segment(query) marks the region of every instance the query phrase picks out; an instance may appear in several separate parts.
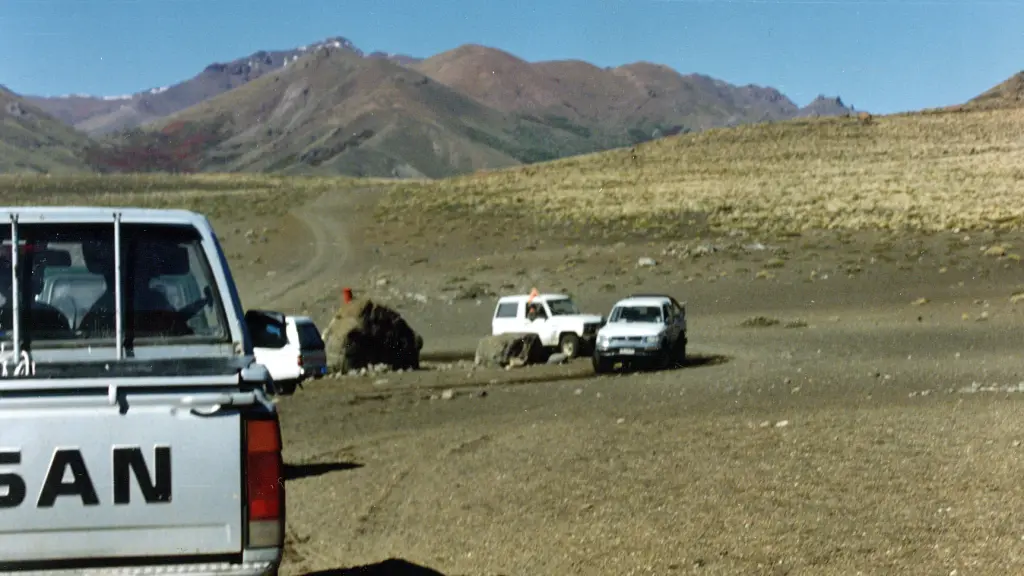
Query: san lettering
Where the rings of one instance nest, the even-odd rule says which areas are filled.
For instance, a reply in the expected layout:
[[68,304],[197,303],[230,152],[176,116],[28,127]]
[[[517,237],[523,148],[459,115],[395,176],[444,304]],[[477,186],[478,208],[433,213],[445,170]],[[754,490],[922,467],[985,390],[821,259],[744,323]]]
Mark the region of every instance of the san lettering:
[[[156,446],[152,472],[147,465],[141,447],[117,447],[112,450],[113,504],[118,505],[131,504],[131,484],[133,476],[146,504],[170,503],[171,499],[171,452],[169,446]],[[84,506],[99,506],[100,499],[81,452],[76,449],[57,449],[53,455],[35,505],[40,508],[51,508],[59,498],[77,498]],[[21,464],[21,451],[0,451],[0,509],[19,507],[26,501],[28,488],[23,478],[16,470]]]

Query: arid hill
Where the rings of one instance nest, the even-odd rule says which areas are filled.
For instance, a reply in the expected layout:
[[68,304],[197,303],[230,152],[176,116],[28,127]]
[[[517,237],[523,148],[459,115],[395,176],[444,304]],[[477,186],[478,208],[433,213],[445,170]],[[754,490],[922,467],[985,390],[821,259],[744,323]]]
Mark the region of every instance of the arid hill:
[[[645,62],[604,69],[579,60],[549,61],[530,63],[501,50],[478,45],[466,45],[430,58],[414,65],[417,70],[500,110],[544,117],[559,117],[608,132],[678,132],[751,122],[788,119],[801,115],[801,109],[776,89],[752,85],[737,86],[700,74],[683,75],[666,66]],[[840,115],[850,111],[845,106],[822,111],[821,115]]]
[[967,102],[965,106],[969,108],[999,108],[1018,107],[1024,104],[1024,70]]
[[[482,169],[508,166],[594,150],[593,143],[580,133],[499,112],[421,74],[385,59],[365,58],[342,48],[322,47],[282,69],[153,124],[148,130],[124,134],[121,141],[138,148],[147,137],[173,147],[188,142],[186,153],[194,169],[213,171],[267,171],[397,177],[441,177]],[[184,140],[174,135],[189,135]]]
[[[156,87],[128,95],[102,97],[83,95],[73,95],[54,97],[28,96],[27,100],[54,116],[93,136],[145,125],[190,107],[283,68],[308,53],[322,47],[348,50],[363,57],[362,52],[344,37],[332,37],[311,45],[281,50],[264,50],[227,62],[212,63],[195,76],[168,86]],[[405,56],[375,52],[365,57],[369,58],[390,60],[402,63],[414,63],[417,59]]]
[[89,138],[30,104],[0,85],[0,172],[24,172],[57,173],[86,172],[91,171],[84,159],[83,152],[90,143]]

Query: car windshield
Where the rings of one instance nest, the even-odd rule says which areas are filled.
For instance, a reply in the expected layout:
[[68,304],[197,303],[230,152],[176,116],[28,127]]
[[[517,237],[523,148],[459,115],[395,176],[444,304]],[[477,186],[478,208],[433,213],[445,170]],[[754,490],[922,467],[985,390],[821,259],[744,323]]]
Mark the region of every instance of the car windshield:
[[656,306],[617,306],[610,315],[609,322],[635,322],[658,323],[662,323],[662,313],[660,307]]
[[566,315],[576,315],[580,313],[578,308],[572,300],[568,298],[561,298],[559,299],[552,299],[547,301],[547,304],[553,316]]
[[[62,343],[89,346],[113,344],[115,336],[115,286],[114,227],[110,224],[26,224],[19,225],[19,277],[21,337],[36,348]],[[125,340],[139,346],[147,343],[226,341],[229,337],[224,314],[197,231],[190,226],[146,225],[122,224],[121,229],[122,309]],[[10,229],[0,236],[0,341],[10,342],[13,337],[13,315]]]

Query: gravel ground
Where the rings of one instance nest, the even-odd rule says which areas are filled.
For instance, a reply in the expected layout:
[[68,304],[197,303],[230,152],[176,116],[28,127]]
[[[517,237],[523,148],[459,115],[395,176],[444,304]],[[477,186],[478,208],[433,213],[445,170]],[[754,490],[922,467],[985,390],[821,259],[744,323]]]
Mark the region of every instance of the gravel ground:
[[[889,574],[1009,574],[1024,571],[1024,524],[1014,514],[1021,499],[1021,370],[1007,346],[980,350],[977,333],[919,328],[910,343],[898,322],[866,322],[839,313],[845,335],[782,329],[752,339],[749,329],[720,327],[713,342],[696,337],[694,366],[668,372],[589,378],[587,362],[506,372],[463,369],[318,381],[281,403],[289,464],[289,537],[295,544],[286,566],[289,575],[368,564],[395,557],[447,574]],[[1012,342],[1017,323],[1009,316],[986,326],[992,341]],[[928,347],[928,353],[907,359],[891,343]],[[731,348],[739,353],[725,359],[715,355]]]
[[[346,244],[347,258],[316,252],[331,271],[305,265],[306,279],[280,300],[323,321],[336,301],[337,285],[351,285],[398,308],[423,335],[434,358],[420,372],[323,379],[280,401],[288,465],[288,550],[282,574],[607,575],[654,574],[1024,574],[1024,522],[1015,515],[1022,495],[1024,376],[1019,352],[1021,313],[1009,299],[1023,280],[1019,261],[984,256],[983,248],[994,239],[976,234],[969,242],[939,235],[919,238],[821,238],[788,240],[784,265],[768,265],[769,254],[723,251],[699,258],[665,256],[672,247],[646,244],[541,249],[524,261],[519,253],[484,256],[457,235],[423,267],[421,254],[397,235]],[[667,290],[688,301],[692,363],[680,370],[594,377],[587,361],[510,370],[478,370],[448,351],[465,355],[487,327],[494,296],[444,297],[446,285],[481,283],[493,293],[556,283],[569,289],[584,307],[601,312],[628,291]],[[243,296],[251,307],[276,279],[243,278]],[[744,319],[759,315],[778,319],[780,324],[758,328],[744,326]],[[324,237],[331,211],[319,209],[315,234]],[[638,256],[659,260],[653,268],[636,268]]]

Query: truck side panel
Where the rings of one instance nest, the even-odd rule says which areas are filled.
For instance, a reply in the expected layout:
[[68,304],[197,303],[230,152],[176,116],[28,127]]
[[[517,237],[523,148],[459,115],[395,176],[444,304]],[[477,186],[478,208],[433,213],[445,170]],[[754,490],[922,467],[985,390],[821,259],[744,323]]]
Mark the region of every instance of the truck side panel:
[[192,395],[123,391],[114,403],[104,394],[65,395],[0,399],[0,570],[5,562],[88,559],[139,556],[192,556],[241,553],[242,541],[241,417],[237,409],[216,409],[223,396],[202,392]]

